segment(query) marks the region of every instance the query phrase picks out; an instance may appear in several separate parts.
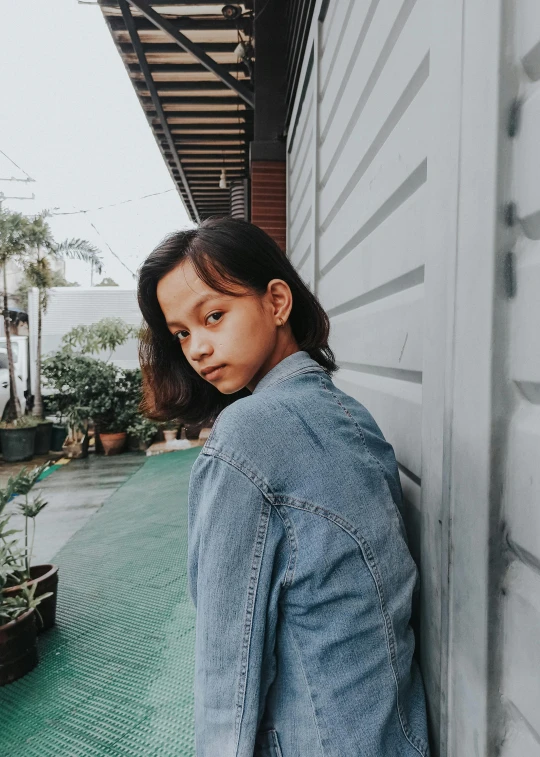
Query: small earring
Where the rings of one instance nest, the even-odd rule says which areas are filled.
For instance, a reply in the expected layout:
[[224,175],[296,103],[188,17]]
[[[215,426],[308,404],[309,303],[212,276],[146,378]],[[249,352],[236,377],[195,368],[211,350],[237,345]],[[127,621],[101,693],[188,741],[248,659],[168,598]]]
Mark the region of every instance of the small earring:
[[284,325],[283,319],[280,316],[279,321],[280,321],[279,325],[282,326]]

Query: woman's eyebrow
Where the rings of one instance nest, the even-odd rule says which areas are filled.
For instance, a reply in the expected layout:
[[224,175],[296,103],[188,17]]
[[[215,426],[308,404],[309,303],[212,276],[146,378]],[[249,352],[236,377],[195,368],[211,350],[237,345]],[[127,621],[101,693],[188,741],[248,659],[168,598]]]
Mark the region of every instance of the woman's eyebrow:
[[[219,294],[208,293],[208,294],[201,296],[197,302],[195,303],[190,312],[196,312],[202,304],[210,300],[219,298],[223,295]],[[170,327],[175,327],[182,324],[181,320],[176,320],[175,320],[167,324]]]

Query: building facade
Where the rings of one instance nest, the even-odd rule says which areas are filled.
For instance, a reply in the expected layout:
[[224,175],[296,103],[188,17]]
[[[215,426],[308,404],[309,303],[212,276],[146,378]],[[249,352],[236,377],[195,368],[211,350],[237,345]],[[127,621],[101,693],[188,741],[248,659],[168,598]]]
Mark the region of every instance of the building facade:
[[[429,699],[433,750],[440,757],[540,756],[540,5],[532,0],[265,0],[239,6],[253,45],[256,76],[246,75],[253,111],[239,127],[213,135],[225,144],[242,140],[249,157],[237,180],[249,182],[251,206],[244,215],[272,233],[331,317],[330,344],[340,366],[334,382],[369,408],[395,449],[405,497],[405,513],[412,551],[421,571],[420,602],[415,609],[419,654]],[[216,39],[205,38],[192,13],[197,3],[177,5],[176,25],[211,52]],[[181,164],[183,145],[209,137],[200,110],[186,131],[176,155]],[[206,213],[229,213],[227,202],[214,204],[216,176],[208,177],[211,193],[200,195]],[[205,34],[218,34],[220,6],[211,10]],[[156,90],[166,105],[171,90]],[[146,4],[128,0],[135,14]]]

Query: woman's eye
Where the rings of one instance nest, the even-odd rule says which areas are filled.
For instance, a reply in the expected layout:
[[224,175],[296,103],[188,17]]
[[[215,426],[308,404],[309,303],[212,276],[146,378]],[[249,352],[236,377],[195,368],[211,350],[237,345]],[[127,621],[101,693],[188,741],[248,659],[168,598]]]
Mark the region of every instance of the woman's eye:
[[[183,341],[182,334],[186,333],[188,333],[184,331],[180,331],[175,334],[175,338],[177,338],[179,342]],[[221,319],[221,316],[224,314],[220,311],[216,311],[208,316],[208,319],[218,315]],[[215,320],[214,323],[216,322]]]

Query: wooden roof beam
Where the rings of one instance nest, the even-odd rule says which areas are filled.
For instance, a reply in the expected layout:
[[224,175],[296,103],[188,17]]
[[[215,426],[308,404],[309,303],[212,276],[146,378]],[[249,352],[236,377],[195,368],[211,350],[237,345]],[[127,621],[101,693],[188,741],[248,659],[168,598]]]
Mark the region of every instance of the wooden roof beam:
[[[226,105],[235,108],[239,101],[237,99],[228,97],[227,98],[210,95],[203,95],[197,96],[189,95],[180,97],[164,94],[162,97],[162,105],[182,105],[186,104],[191,105]],[[150,96],[139,91],[139,97],[144,108],[152,102]]]
[[[168,54],[178,52],[178,45],[172,42],[170,43],[141,43],[145,54]],[[200,46],[205,52],[214,54],[221,53],[230,53],[233,49],[232,43],[214,42],[210,42],[202,43],[201,41]],[[133,53],[133,51],[131,43],[118,43],[118,47],[123,54]]]
[[[225,84],[239,95],[250,107],[254,109],[254,94],[246,85],[236,79],[219,64],[206,54],[202,48],[176,29],[170,21],[159,14],[144,0],[129,0],[132,6],[136,8],[159,29],[169,35],[181,48],[190,53],[203,65],[212,72]],[[125,1],[121,0],[121,8]],[[133,18],[130,13],[130,17],[133,24]]]
[[[189,117],[204,118],[208,118],[212,117],[219,118],[233,118],[251,122],[254,120],[249,115],[252,111],[242,110],[244,111],[230,110],[215,110],[211,109],[207,110],[199,110],[195,109],[189,110],[179,110],[181,111],[169,110],[165,111],[167,118],[176,118],[180,117],[185,118]],[[146,110],[146,116],[155,118],[157,113],[153,110]]]
[[200,217],[185,174],[183,170],[182,164],[174,143],[157,91],[156,87],[150,72],[134,22],[127,0],[119,0],[119,5],[133,46],[137,54],[139,60],[139,64],[142,71],[156,111],[158,115],[162,128],[172,153],[173,160],[190,203],[196,221],[200,222]]
[[[161,17],[165,20],[170,21],[173,28],[192,30],[206,30],[210,31],[217,30],[223,30],[236,32],[238,23],[242,25],[244,33],[248,28],[251,23],[248,17],[240,17],[237,19],[231,20],[225,19],[220,12],[217,19],[201,16],[168,16],[167,18]],[[135,25],[138,32],[152,30],[157,26],[151,19],[138,16],[134,16]],[[113,32],[118,32],[124,29],[120,15],[109,15],[107,18]]]

